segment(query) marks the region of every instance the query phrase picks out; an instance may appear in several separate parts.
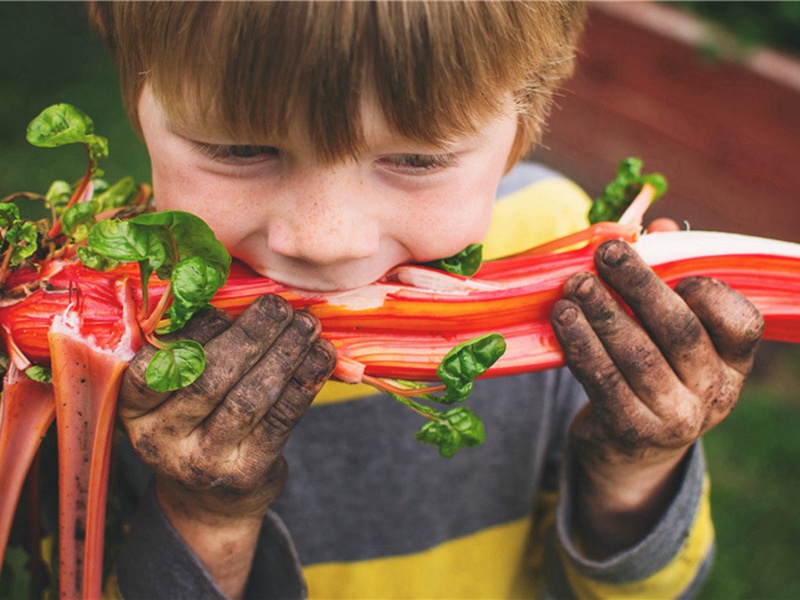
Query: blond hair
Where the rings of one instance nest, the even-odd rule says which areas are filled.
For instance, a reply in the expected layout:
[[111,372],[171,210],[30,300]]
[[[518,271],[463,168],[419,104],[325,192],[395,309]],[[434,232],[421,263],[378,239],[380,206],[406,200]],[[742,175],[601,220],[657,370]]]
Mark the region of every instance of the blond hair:
[[288,125],[298,118],[305,124],[323,159],[334,162],[356,153],[362,143],[361,100],[364,92],[375,92],[389,124],[401,136],[438,145],[455,136],[473,133],[481,122],[498,112],[512,93],[519,111],[518,155],[540,137],[555,89],[572,71],[575,46],[584,20],[584,8],[567,1],[512,2],[439,2],[347,1],[343,2],[114,2],[93,4],[90,11],[117,63],[125,106],[138,131],[137,104],[143,85],[147,83],[169,118],[180,123],[195,123],[246,141],[255,132],[267,139],[287,134]]

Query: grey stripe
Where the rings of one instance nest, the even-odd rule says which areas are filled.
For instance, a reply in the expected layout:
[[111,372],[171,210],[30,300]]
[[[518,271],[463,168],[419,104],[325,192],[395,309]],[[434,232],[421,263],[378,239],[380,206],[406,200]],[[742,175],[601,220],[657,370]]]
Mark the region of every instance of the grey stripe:
[[527,516],[531,512],[550,437],[550,418],[558,375],[554,371],[479,382],[469,404],[486,422],[487,441],[484,447],[464,449],[452,459],[441,459],[436,448],[416,442],[412,436],[424,420],[387,397],[379,396],[313,408],[295,430],[285,453],[291,470],[288,485],[273,507],[289,526],[304,565],[332,561],[353,561],[422,551],[444,541]]
[[501,198],[540,181],[556,177],[563,177],[562,175],[538,163],[526,162],[520,162],[502,179],[498,187],[497,197]]

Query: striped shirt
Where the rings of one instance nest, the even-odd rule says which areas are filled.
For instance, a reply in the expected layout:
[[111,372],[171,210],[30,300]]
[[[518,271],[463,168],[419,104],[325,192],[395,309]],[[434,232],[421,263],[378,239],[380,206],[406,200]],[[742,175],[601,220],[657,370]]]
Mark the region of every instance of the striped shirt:
[[[671,506],[653,530],[633,548],[600,562],[584,559],[572,534],[571,506],[575,496],[572,458],[563,453],[568,428],[576,411],[587,401],[582,389],[566,369],[477,382],[469,404],[486,424],[486,442],[482,447],[464,449],[451,459],[442,459],[435,448],[415,441],[412,436],[422,424],[419,416],[368,387],[328,383],[292,435],[285,453],[290,469],[289,481],[267,518],[248,589],[248,597],[385,598],[682,597],[695,591],[709,564],[714,544],[703,458],[699,446],[693,449],[684,465],[683,480]],[[503,180],[485,247],[485,258],[501,256],[585,228],[589,199],[574,183],[534,165],[521,164]],[[125,597],[221,597],[218,589],[164,519],[152,494],[143,496],[142,508],[118,564],[118,588]],[[178,575],[167,566],[182,560]]]

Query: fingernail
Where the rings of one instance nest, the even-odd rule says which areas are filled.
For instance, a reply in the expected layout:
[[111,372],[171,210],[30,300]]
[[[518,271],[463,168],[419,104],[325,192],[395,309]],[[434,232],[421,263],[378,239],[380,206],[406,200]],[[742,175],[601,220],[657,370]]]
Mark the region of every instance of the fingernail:
[[605,248],[602,251],[602,259],[605,264],[613,267],[623,263],[627,255],[626,249],[621,242],[614,241],[606,244]]
[[558,323],[563,326],[568,326],[572,324],[576,320],[577,316],[577,310],[572,307],[566,307],[556,318]]
[[312,349],[312,354],[317,364],[321,366],[327,366],[335,362],[337,355],[336,351],[333,345],[324,340],[319,340]]
[[291,313],[291,307],[284,299],[279,296],[270,294],[260,296],[254,304],[257,303],[263,312],[271,318],[278,320],[282,320],[288,318]]
[[315,330],[315,319],[308,313],[297,311],[294,316],[297,329],[304,335],[309,335]]
[[581,300],[585,300],[590,297],[594,289],[594,282],[593,277],[587,274],[580,282],[575,288],[573,292],[574,297]]
[[580,272],[572,275],[567,278],[563,286],[563,293],[565,297],[572,297],[576,295],[577,291],[584,283],[589,273]]

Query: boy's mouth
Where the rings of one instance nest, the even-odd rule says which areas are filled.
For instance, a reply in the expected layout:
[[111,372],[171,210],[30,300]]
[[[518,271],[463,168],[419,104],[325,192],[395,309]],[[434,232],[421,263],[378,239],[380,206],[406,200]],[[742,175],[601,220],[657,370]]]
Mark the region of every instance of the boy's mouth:
[[384,277],[385,273],[382,273],[378,276],[357,276],[339,277],[328,274],[324,277],[310,273],[287,273],[283,271],[267,269],[258,271],[266,277],[280,284],[302,293],[319,294],[336,294],[345,293],[360,289],[378,281]]
[[363,288],[384,279],[387,274],[398,265],[407,263],[413,259],[408,252],[395,252],[381,253],[368,258],[343,261],[329,264],[312,262],[271,253],[233,252],[234,256],[248,265],[257,273],[275,282],[297,291],[321,294],[337,294]]

